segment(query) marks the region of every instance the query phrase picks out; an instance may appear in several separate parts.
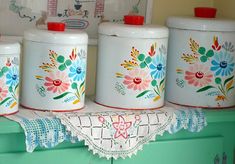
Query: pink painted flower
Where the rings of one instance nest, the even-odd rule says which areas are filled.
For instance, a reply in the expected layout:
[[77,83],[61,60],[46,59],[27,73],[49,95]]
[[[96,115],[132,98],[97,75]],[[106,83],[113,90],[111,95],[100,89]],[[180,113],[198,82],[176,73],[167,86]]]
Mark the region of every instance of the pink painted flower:
[[146,71],[138,69],[134,69],[136,70],[131,70],[128,75],[125,76],[124,79],[123,83],[128,86],[127,87],[128,89],[139,90],[139,91],[144,90],[149,87],[149,84],[151,80],[149,75]]
[[49,76],[45,78],[46,82],[43,84],[47,87],[47,91],[52,91],[54,93],[59,92],[57,93],[61,93],[65,91],[69,88],[70,85],[68,77],[66,73],[64,72],[57,72],[55,73],[49,73]]
[[212,82],[213,75],[211,71],[210,72],[209,67],[202,65],[198,64],[194,64],[194,65],[189,67],[189,70],[185,72],[185,80],[189,81],[188,82],[188,84],[198,87],[201,87],[206,85],[210,83],[211,82]]
[[2,101],[7,95],[8,94],[8,90],[5,83],[1,80],[0,83],[0,101]]

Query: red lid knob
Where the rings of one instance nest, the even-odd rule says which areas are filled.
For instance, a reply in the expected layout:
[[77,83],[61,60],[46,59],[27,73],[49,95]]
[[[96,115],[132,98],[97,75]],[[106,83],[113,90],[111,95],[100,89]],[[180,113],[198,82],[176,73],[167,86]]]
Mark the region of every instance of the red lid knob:
[[48,22],[47,25],[49,31],[64,31],[65,29],[65,23],[57,22]]
[[198,7],[194,8],[194,11],[195,17],[208,18],[215,18],[216,16],[217,9],[216,8],[206,7]]
[[134,25],[143,25],[144,23],[144,16],[136,15],[125,15],[124,18],[124,22],[125,24]]

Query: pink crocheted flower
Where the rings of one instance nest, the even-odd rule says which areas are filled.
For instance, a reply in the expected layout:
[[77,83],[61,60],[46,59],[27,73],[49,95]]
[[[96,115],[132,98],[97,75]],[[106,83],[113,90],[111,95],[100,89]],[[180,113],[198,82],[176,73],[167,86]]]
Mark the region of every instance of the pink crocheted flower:
[[206,85],[210,83],[211,82],[212,82],[213,75],[209,69],[209,67],[202,65],[198,64],[194,64],[194,65],[189,67],[189,70],[185,72],[185,80],[189,81],[188,82],[188,84],[198,87],[201,87]]
[[0,81],[0,101],[1,101],[7,96],[8,92],[8,90],[6,85],[1,79]]
[[129,138],[128,137],[128,129],[131,127],[132,123],[133,122],[126,122],[123,116],[119,115],[118,117],[118,121],[117,122],[113,122],[112,124],[114,128],[116,131],[116,132],[114,135],[115,140],[116,138],[123,137],[125,139]]
[[48,91],[52,91],[54,93],[59,92],[57,93],[61,93],[65,91],[69,88],[70,85],[68,77],[66,73],[64,72],[57,72],[55,73],[49,73],[49,76],[45,78],[46,82],[44,84],[47,88]]
[[124,82],[125,86],[126,84],[128,89],[139,90],[139,91],[144,90],[149,87],[149,84],[151,80],[149,75],[146,71],[138,69],[136,69],[134,70],[129,71],[129,75],[126,75],[124,78],[123,84]]

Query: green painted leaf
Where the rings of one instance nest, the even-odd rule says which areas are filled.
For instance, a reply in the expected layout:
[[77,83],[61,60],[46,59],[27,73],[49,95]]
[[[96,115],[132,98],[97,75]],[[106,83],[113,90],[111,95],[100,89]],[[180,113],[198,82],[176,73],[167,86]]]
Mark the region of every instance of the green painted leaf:
[[65,61],[65,65],[68,66],[70,66],[72,64],[71,59],[70,61],[69,59]]
[[1,100],[0,107],[2,105],[6,102],[11,99],[11,97],[7,97],[7,98],[2,101]]
[[140,61],[144,61],[145,57],[145,55],[143,54],[139,54],[138,57],[139,62]]
[[71,87],[73,88],[71,89],[77,89],[77,83],[72,83]]
[[18,89],[19,84],[19,83],[15,86],[14,91],[16,91],[17,87]]
[[142,62],[140,65],[141,68],[145,68],[147,66],[145,62]]
[[143,96],[151,90],[146,90],[144,91],[135,97],[138,98],[139,98]]
[[217,84],[221,84],[222,81],[221,78],[217,77],[215,80],[216,85]]
[[165,82],[165,78],[161,80],[160,85],[160,86]]
[[154,88],[157,84],[157,81],[156,80],[152,80],[151,84]]
[[10,91],[8,92],[13,92],[13,89],[11,85],[8,89]]
[[216,88],[213,86],[207,86],[202,88],[198,90],[196,91],[198,92],[202,92],[208,90],[212,88]]
[[5,66],[2,68],[2,72],[3,74],[7,72],[9,69],[9,68]]
[[201,55],[204,55],[206,53],[206,49],[204,47],[200,47],[198,51]]
[[227,92],[228,92],[233,89],[234,89],[234,87],[230,87],[232,88],[229,88]]
[[69,94],[70,94],[70,92],[66,92],[58,96],[53,98],[54,99],[56,99],[54,100],[60,99],[64,97]]
[[152,62],[152,59],[149,55],[145,60],[146,63],[148,64]]
[[213,50],[209,50],[206,54],[207,57],[213,57],[214,55],[214,51]]
[[66,69],[66,65],[64,64],[63,64],[58,67],[60,71],[64,71]]
[[85,89],[82,93],[83,96],[85,93]]
[[207,56],[201,56],[200,58],[201,62],[207,62],[208,59]]
[[2,71],[0,71],[0,77],[2,77],[4,75]]
[[229,78],[224,81],[224,86],[235,77],[233,76]]
[[85,83],[85,79],[80,85],[80,90]]
[[65,59],[63,55],[62,57],[61,55],[57,57],[57,61],[60,63],[64,63]]

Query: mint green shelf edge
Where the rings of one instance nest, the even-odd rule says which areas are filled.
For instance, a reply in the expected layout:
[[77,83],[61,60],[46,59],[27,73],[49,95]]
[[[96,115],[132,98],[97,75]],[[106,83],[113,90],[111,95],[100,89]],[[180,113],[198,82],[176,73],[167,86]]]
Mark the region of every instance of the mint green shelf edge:
[[[204,110],[208,124],[210,123],[219,122],[234,122],[235,120],[235,107],[234,109],[216,110]],[[23,132],[23,130],[18,123],[15,122],[7,119],[3,117],[0,117],[0,134],[13,133],[19,133]]]
[[[18,164],[28,163],[37,157],[39,163],[44,163],[51,160],[55,161],[56,156],[61,156],[68,152],[67,159],[71,164],[76,163],[87,163],[92,156],[92,163],[113,164],[141,164],[145,162],[154,163],[159,159],[158,163],[164,162],[164,158],[160,156],[157,157],[158,154],[168,154],[169,150],[171,150],[172,164],[177,159],[181,161],[180,163],[184,164],[183,162],[189,163],[192,158],[183,160],[177,157],[179,156],[174,156],[174,151],[179,151],[178,149],[180,146],[182,153],[197,154],[205,159],[202,161],[207,161],[206,163],[199,160],[194,161],[205,164],[209,164],[208,160],[213,162],[214,155],[219,154],[221,159],[224,151],[228,157],[227,164],[232,164],[235,159],[234,157],[235,147],[235,109],[230,109],[228,110],[204,110],[205,114],[206,114],[208,126],[199,133],[193,133],[183,130],[173,135],[166,132],[163,136],[157,136],[157,142],[151,142],[150,144],[144,145],[143,151],[138,152],[137,156],[134,155],[131,159],[121,160],[123,159],[113,160],[114,159],[108,160],[94,156],[93,156],[91,152],[88,152],[87,147],[84,147],[84,142],[81,142],[73,144],[69,142],[65,142],[50,150],[43,148],[37,148],[33,154],[25,152],[25,147],[23,130],[18,123],[9,120],[5,118],[0,118],[0,164],[10,163],[20,163]],[[204,153],[200,149],[195,152],[194,146],[198,144],[202,142],[203,150],[206,149]],[[208,141],[212,141],[211,145],[203,144],[203,140]],[[48,160],[43,158],[51,153],[54,154]],[[206,152],[210,152],[211,156],[204,155]],[[187,149],[181,148],[185,144]],[[78,151],[85,152],[81,155]],[[70,151],[74,155],[68,155]],[[77,155],[73,153],[77,151]],[[210,147],[214,145],[217,147]],[[63,163],[65,162],[61,161],[59,162]],[[197,144],[196,142],[200,140]],[[70,159],[71,156],[73,160]]]

